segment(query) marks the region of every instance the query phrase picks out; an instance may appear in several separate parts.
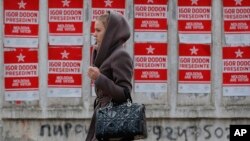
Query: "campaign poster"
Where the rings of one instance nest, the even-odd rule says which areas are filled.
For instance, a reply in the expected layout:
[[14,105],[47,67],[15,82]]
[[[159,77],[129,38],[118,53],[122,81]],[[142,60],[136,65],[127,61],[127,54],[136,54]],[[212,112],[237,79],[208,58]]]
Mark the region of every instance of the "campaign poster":
[[39,85],[38,64],[38,49],[20,48],[4,48],[4,70],[5,96],[5,101],[26,101],[39,100],[39,94],[38,89]]
[[71,48],[63,46],[57,47],[49,47],[48,50],[48,81],[48,97],[81,97],[82,89],[81,91],[82,85],[82,48],[81,46],[77,47],[71,47]]
[[83,45],[83,1],[81,0],[49,0],[48,3],[48,12],[49,32],[49,44],[52,45],[73,45],[75,46],[80,45],[78,46]]
[[250,96],[250,46],[243,46],[245,47],[237,46],[226,46],[224,47],[223,48],[223,95],[226,96]]
[[4,46],[6,47],[19,48],[38,48],[38,39],[39,11],[39,0],[5,0],[3,1],[4,15],[4,20],[3,18],[4,26]]
[[167,6],[167,0],[135,0],[134,3],[134,36],[135,42],[167,42]]
[[211,60],[210,45],[202,44],[180,44],[179,47],[179,72],[178,89],[178,93],[210,93],[211,91]]
[[224,27],[224,31],[226,44],[231,45],[250,45],[250,1],[248,0],[223,0],[223,7]]
[[[107,11],[110,10],[121,13],[123,15],[125,15],[125,0],[92,0],[92,9],[91,26],[91,33],[92,33],[96,32],[94,30],[94,24],[97,17],[103,14]],[[91,45],[94,45],[95,43],[95,39],[92,35],[91,37]]]
[[135,43],[134,54],[134,72],[135,92],[167,92],[167,61],[167,44],[165,43]]
[[211,4],[211,0],[178,0],[178,25],[179,37],[180,43],[211,43],[211,22],[212,24],[211,17],[212,13]]

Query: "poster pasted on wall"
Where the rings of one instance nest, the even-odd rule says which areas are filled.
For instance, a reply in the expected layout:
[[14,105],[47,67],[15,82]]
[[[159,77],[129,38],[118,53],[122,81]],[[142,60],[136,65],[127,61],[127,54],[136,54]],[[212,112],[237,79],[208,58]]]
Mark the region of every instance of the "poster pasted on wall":
[[134,30],[134,38],[135,42],[167,42],[167,6],[167,0],[135,0],[134,3]]
[[211,79],[211,60],[210,45],[200,44],[180,44],[179,47],[179,72],[178,89],[178,93],[210,93],[211,91],[211,83],[210,85]]
[[11,47],[16,48],[14,47],[23,48],[38,48],[38,34],[39,14],[39,0],[4,0],[4,46],[7,47]]
[[223,8],[224,26],[225,38],[226,44],[230,45],[250,45],[250,1],[248,0],[223,0]]
[[223,49],[223,95],[226,96],[250,96],[250,46],[243,47],[239,46],[224,46]]
[[25,101],[38,100],[39,98],[38,85],[39,87],[38,66],[38,49],[18,48],[17,49],[13,48],[4,48],[4,70],[5,92],[5,101]]
[[134,62],[134,71],[135,87],[134,85],[135,92],[167,92],[167,44],[165,43],[135,43]]
[[211,0],[178,0],[178,23],[179,39],[181,43],[211,43],[211,22],[212,24],[211,17],[212,14],[211,9]]
[[82,62],[81,64],[82,58],[82,48],[81,46],[77,47],[71,47],[59,46],[57,47],[49,47],[48,59],[48,97],[81,97],[82,87]]
[[51,1],[52,0],[48,1],[48,12],[49,32],[49,44],[52,45],[83,45],[83,1],[79,0],[80,1],[72,0],[55,0]]

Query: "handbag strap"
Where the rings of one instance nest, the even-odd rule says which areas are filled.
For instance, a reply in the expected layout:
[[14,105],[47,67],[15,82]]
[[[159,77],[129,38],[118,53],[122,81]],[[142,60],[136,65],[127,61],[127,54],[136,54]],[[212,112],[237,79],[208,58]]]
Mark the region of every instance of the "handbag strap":
[[[131,106],[132,102],[132,99],[128,88],[126,87],[123,89],[127,104],[127,106]],[[115,102],[114,102],[112,99],[106,107],[108,108],[112,108],[115,103],[116,106],[116,104],[120,105],[119,104]]]
[[126,98],[128,102],[129,99],[132,104],[132,99],[128,88],[126,87],[124,88],[124,92],[125,98]]

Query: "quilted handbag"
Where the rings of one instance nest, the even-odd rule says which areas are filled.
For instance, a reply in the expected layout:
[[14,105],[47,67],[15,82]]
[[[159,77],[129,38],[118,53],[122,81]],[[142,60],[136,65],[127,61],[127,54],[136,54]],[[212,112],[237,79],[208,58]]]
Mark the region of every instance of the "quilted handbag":
[[100,140],[125,139],[125,140],[128,139],[133,140],[146,138],[147,136],[146,120],[145,113],[145,107],[143,104],[131,103],[129,99],[128,100],[127,104],[126,102],[122,104],[115,104],[111,102],[105,107],[98,109],[96,115],[96,137],[99,141]]

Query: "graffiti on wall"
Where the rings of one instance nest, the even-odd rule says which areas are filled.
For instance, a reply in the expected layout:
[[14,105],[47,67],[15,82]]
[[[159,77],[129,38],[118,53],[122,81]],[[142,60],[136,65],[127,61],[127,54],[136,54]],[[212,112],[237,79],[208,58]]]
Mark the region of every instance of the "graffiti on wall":
[[82,134],[87,134],[88,130],[88,127],[86,125],[80,124],[65,123],[63,124],[45,124],[41,125],[40,130],[40,136],[46,136],[50,137],[57,136],[65,136],[67,139],[71,133],[72,134],[73,131],[73,134],[77,135]]
[[154,135],[156,140],[167,140],[165,139],[172,141],[185,140],[183,141],[199,140],[204,140],[223,139],[229,139],[229,127],[225,127],[215,126],[211,124],[207,124],[207,125],[200,126],[192,125],[186,127],[178,126],[173,127],[167,126],[156,125],[154,126],[149,126],[148,129],[149,134],[153,134]]
[[[172,126],[156,125],[148,126],[148,137],[157,141],[163,140],[176,141],[181,140],[185,141],[200,140],[209,140],[220,139],[229,140],[229,126],[227,127],[222,127],[217,125],[207,124],[205,125],[200,125],[178,126]],[[69,138],[69,135],[80,136],[85,136],[88,132],[88,125],[80,124],[73,124],[69,122],[68,123],[58,124],[42,124],[40,127],[40,136],[52,138],[58,136]]]

